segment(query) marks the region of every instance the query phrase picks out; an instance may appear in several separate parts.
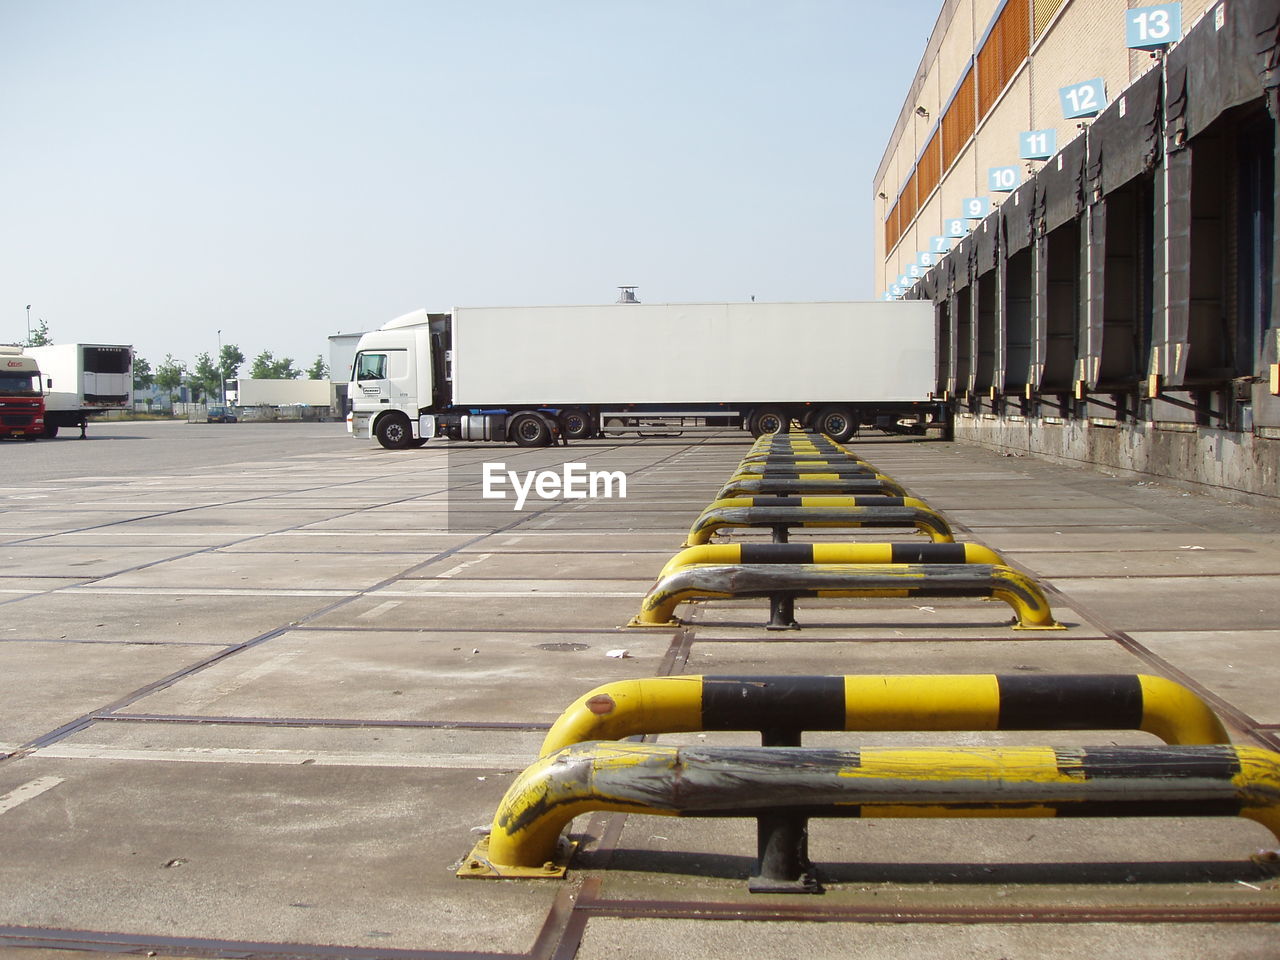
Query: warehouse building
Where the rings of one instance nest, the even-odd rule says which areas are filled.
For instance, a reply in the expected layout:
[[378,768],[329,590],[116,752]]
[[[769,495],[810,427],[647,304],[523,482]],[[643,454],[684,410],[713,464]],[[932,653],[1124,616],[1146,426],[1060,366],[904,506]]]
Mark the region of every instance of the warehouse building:
[[1280,79],[1280,1],[1230,0],[1140,6],[1116,0],[957,0],[945,3],[875,179],[877,203],[876,272],[883,293],[933,301],[938,339],[937,395],[951,405],[956,438],[999,448],[1163,476],[1270,497],[1280,496],[1280,323],[1276,318],[1276,132]]

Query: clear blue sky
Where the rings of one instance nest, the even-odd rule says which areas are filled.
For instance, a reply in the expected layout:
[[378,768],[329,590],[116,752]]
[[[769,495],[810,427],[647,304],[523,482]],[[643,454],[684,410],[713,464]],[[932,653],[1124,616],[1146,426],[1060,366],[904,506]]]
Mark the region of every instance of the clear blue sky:
[[635,283],[644,302],[872,298],[872,178],[937,15],[940,0],[903,0],[892,5],[851,0],[347,0],[0,0],[0,343],[25,337],[27,317],[46,320],[55,341],[131,342],[151,363],[216,350],[218,328],[250,358],[265,348],[305,366],[327,349],[328,334],[367,330],[416,307],[611,302],[619,284]]

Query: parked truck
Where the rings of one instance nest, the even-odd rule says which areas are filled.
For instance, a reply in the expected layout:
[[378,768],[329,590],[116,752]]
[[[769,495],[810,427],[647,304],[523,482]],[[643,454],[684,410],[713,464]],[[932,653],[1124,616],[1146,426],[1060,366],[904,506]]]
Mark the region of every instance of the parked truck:
[[34,440],[43,435],[45,428],[45,410],[40,371],[34,358],[24,354],[22,347],[0,346],[0,438],[13,437]]
[[133,402],[133,351],[130,345],[70,343],[27,348],[27,353],[37,361],[43,378],[45,401],[44,436],[54,438],[62,427],[79,427],[84,438],[89,417],[114,410],[131,410]]
[[331,385],[329,380],[239,378],[226,380],[226,393],[227,403],[242,407],[302,405],[320,407],[329,407],[331,403]]
[[349,430],[391,449],[419,445],[436,436],[465,440],[513,441],[524,447],[609,434],[666,432],[741,427],[756,435],[776,431],[794,419],[843,440],[865,425],[922,433],[939,407],[931,401],[935,367],[932,305],[922,301],[805,303],[621,304],[559,307],[455,308],[450,314],[413,311],[360,338],[348,390]]

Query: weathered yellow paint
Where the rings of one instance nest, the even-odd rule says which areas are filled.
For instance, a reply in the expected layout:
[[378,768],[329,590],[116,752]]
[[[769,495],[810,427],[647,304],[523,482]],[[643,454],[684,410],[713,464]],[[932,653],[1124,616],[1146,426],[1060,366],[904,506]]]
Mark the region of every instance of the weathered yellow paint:
[[[813,562],[823,564],[893,564],[893,543],[811,543]],[[682,567],[699,563],[728,564],[741,562],[741,544],[706,544],[683,549],[667,563],[658,575],[659,580]],[[964,547],[965,564],[1004,564],[1003,559],[994,551],[978,544],[966,543]]]
[[[1100,815],[1110,815],[1124,776],[1090,780],[1075,758],[1048,747],[868,749],[848,753],[775,747],[735,751],[593,741],[570,746],[532,764],[512,784],[495,813],[488,844],[488,875],[500,876],[514,868],[553,867],[560,832],[577,816],[593,811],[634,812],[664,816],[697,815],[700,810],[735,811],[751,817],[775,787],[789,797],[822,797],[833,813],[843,808],[863,817],[1014,818],[1058,816],[1064,809],[1087,814],[1096,800]],[[1129,748],[1145,793],[1136,798],[1158,816],[1190,791],[1201,797],[1233,800],[1242,816],[1253,819],[1280,836],[1280,754],[1256,748],[1222,748],[1239,765],[1240,773],[1227,782],[1211,775],[1190,777],[1184,784],[1170,776],[1167,791],[1150,795],[1158,779],[1142,771],[1144,748]],[[1181,748],[1161,747],[1161,762],[1177,765]],[[1189,763],[1204,755],[1187,753]],[[783,770],[792,770],[792,783]]]
[[539,755],[545,757],[571,744],[593,740],[620,740],[637,734],[685,732],[696,732],[702,730],[702,701],[703,679],[700,675],[618,681],[595,688],[571,704],[554,723],[543,741]]
[[1199,697],[1183,686],[1165,678],[1139,674],[1143,700],[1143,718],[1141,729],[1157,736],[1169,743],[1186,745],[1230,743],[1230,739],[1219,718]]
[[[925,564],[796,564],[788,565],[813,581],[800,595],[822,598],[905,598],[927,589],[933,571]],[[640,613],[627,625],[635,627],[666,627],[675,625],[674,610],[680,603],[695,599],[757,598],[770,595],[770,591],[734,589],[730,582],[723,586],[693,582],[682,574],[701,568],[723,574],[726,580],[732,576],[731,564],[686,564],[658,581],[643,598]],[[1038,586],[1026,576],[1009,568],[996,565],[990,571],[989,597],[1009,603],[1017,617],[1016,628],[1028,630],[1066,629],[1053,619],[1052,613]],[[844,579],[851,574],[904,581],[901,586],[860,585]],[[837,586],[823,586],[823,578],[839,577],[843,581]],[[794,591],[779,587],[777,593],[786,594]],[[980,584],[968,588],[976,592],[983,588]],[[769,569],[776,565],[760,565]]]
[[[796,502],[786,505],[804,507],[841,507],[874,506],[865,502],[866,498],[879,495],[860,495],[832,496],[803,496],[786,498]],[[768,500],[777,499],[774,495],[732,497],[712,502],[702,513],[704,515],[713,510],[757,506],[756,500]],[[902,500],[901,506],[919,509],[929,509],[925,502],[911,497],[893,498]]]
[[853,675],[845,677],[846,729],[884,731],[958,730],[993,730],[998,728],[1000,708],[999,688],[996,675],[897,675],[875,676]]

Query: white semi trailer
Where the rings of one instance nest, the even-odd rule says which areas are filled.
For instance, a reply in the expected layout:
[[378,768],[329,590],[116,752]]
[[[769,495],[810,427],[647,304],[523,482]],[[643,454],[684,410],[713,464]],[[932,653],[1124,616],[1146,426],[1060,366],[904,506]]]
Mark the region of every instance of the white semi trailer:
[[455,308],[450,315],[418,309],[360,338],[348,391],[349,427],[356,436],[376,438],[385,448],[419,445],[436,436],[465,440],[512,441],[526,447],[613,433],[739,427],[760,436],[797,419],[837,438],[848,438],[863,424],[920,432],[938,408],[930,399],[935,377],[933,309],[927,301],[868,302],[663,304],[622,303],[599,306]]
[[113,410],[131,410],[133,402],[133,354],[132,345],[76,343],[69,343],[26,348],[26,353],[37,361],[42,375],[45,401],[44,436],[54,438],[62,427],[79,427],[83,438],[89,417]]

